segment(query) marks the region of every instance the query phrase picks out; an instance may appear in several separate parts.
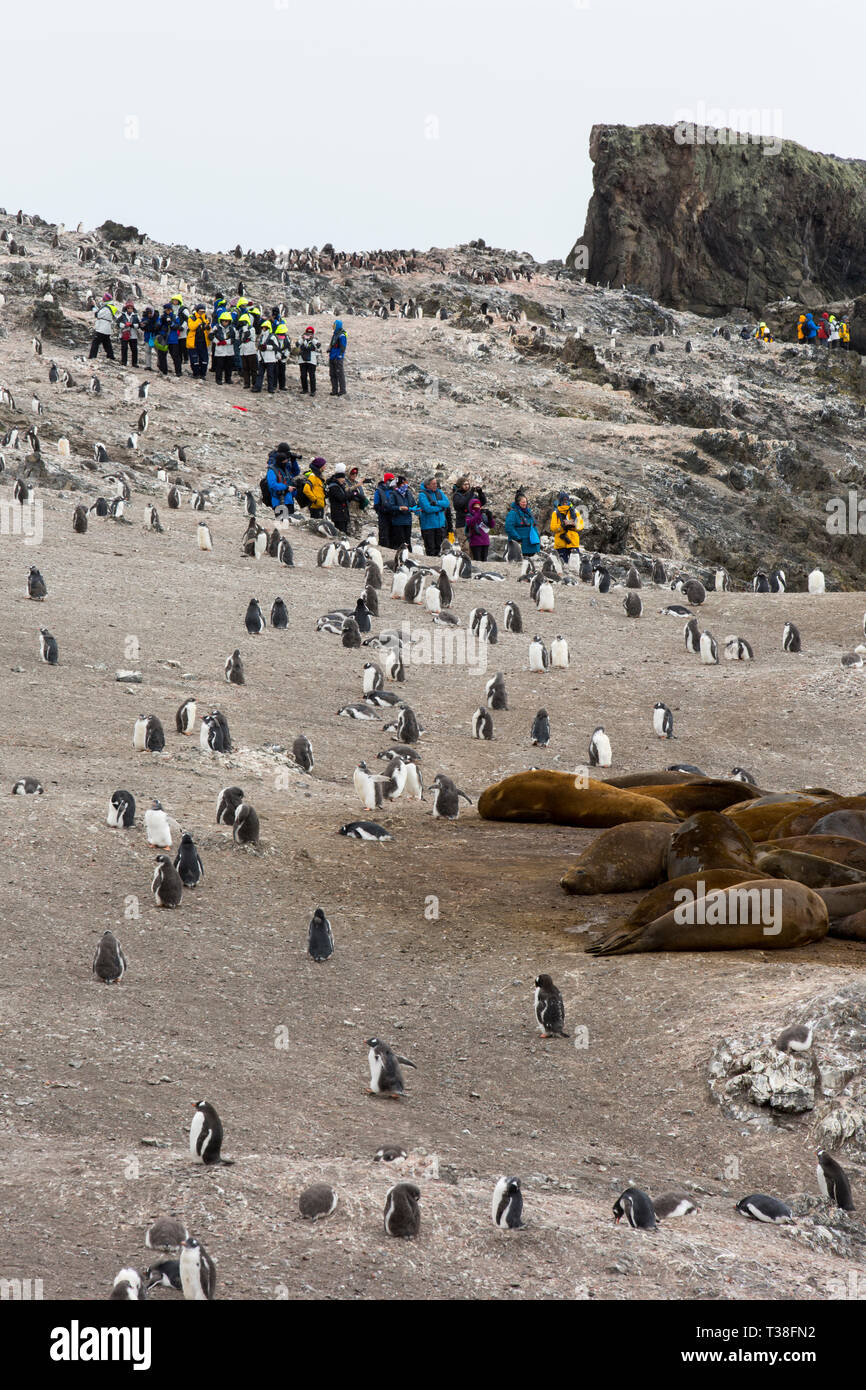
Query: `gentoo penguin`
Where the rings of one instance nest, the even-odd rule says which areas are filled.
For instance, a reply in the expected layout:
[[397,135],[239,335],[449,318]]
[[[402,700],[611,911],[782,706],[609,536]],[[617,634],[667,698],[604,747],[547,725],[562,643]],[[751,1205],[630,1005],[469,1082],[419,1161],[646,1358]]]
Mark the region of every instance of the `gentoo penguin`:
[[202,519],[197,526],[197,540],[198,548],[203,551],[213,551],[213,544],[211,534],[208,526]]
[[210,718],[218,725],[222,735],[222,750],[227,754],[232,753],[232,742],[228,722],[224,714],[219,709],[215,708],[210,711]]
[[769,577],[770,591],[776,593],[784,593],[786,590],[786,579],[785,570],[777,569],[772,571]]
[[363,667],[362,680],[363,693],[365,696],[384,687],[384,674],[377,662],[365,662]]
[[423,590],[426,579],[424,572],[420,568],[414,570],[404,585],[403,596],[405,602],[413,604],[419,604],[423,602]]
[[791,1052],[802,1053],[807,1051],[811,1048],[813,1039],[813,1029],[811,1025],[794,1025],[782,1030],[775,1042],[775,1047],[781,1052]]
[[236,809],[233,825],[233,839],[236,844],[243,845],[258,845],[260,835],[260,824],[258,815],[250,803],[244,802]]
[[146,503],[144,509],[143,517],[144,523],[144,529],[159,533],[163,533],[164,529],[159,518],[157,509],[152,503]]
[[700,650],[701,635],[698,623],[696,618],[692,617],[686,624],[684,628],[684,637],[686,650],[693,654],[698,654]]
[[815,595],[824,594],[826,589],[825,581],[825,577],[820,568],[815,568],[809,574],[807,578],[807,584],[808,592]]
[[151,807],[146,810],[144,816],[144,826],[146,838],[149,847],[154,848],[167,849],[171,847],[172,841],[172,833],[168,817],[158,800],[154,800]]
[[657,1221],[696,1213],[698,1209],[696,1205],[687,1195],[680,1193],[666,1193],[653,1200],[653,1206]]
[[415,1069],[415,1064],[409,1059],[395,1054],[387,1043],[375,1037],[364,1040],[368,1050],[368,1063],[370,1071],[370,1085],[367,1089],[367,1094],[385,1095],[396,1098],[405,1094],[403,1078],[399,1064],[409,1065]]
[[200,728],[200,745],[202,749],[218,753],[226,753],[226,749],[223,730],[220,721],[212,714],[206,714],[202,716]]
[[286,605],[282,597],[277,596],[274,601],[271,609],[270,618],[271,626],[275,629],[282,630],[287,629],[289,622],[289,617]]
[[204,876],[203,865],[191,834],[187,832],[182,835],[178,851],[174,861],[174,865],[185,888],[195,888]]
[[550,669],[567,669],[569,664],[569,653],[568,644],[565,638],[561,635],[557,635],[551,643],[550,652]]
[[12,791],[12,795],[40,795],[44,794],[44,789],[41,783],[37,779],[30,777],[25,777],[17,780],[13,786]]
[[183,885],[181,879],[170,858],[167,854],[163,853],[156,857],[156,865],[152,881],[151,889],[158,907],[169,909],[177,908],[181,903],[183,892]]
[[732,589],[732,582],[726,569],[722,568],[718,568],[715,572],[714,585],[716,592],[726,592]]
[[387,1235],[400,1238],[413,1238],[418,1235],[420,1228],[420,1189],[414,1184],[402,1182],[391,1187],[386,1195],[384,1214],[384,1228]]
[[334,952],[334,939],[331,924],[321,908],[317,906],[308,926],[308,940],[307,945],[308,953],[315,962],[322,962],[328,959]]
[[338,717],[345,717],[356,720],[374,720],[380,717],[376,713],[376,705],[370,700],[369,702],[353,702],[340,708],[337,712]]
[[134,825],[135,811],[135,800],[131,793],[124,790],[117,790],[111,794],[107,816],[107,825],[116,828],[129,828]]
[[109,1297],[109,1301],[141,1301],[145,1299],[147,1291],[141,1276],[137,1270],[131,1267],[125,1267],[115,1276],[111,1293]]
[[75,533],[82,534],[86,533],[88,526],[87,508],[82,505],[75,506],[73,514],[73,530]]
[[148,1249],[170,1253],[178,1249],[184,1240],[188,1238],[189,1232],[185,1225],[175,1217],[157,1218],[146,1231],[145,1244]]
[[834,1202],[844,1212],[854,1212],[854,1207],[849,1180],[845,1172],[837,1161],[823,1149],[817,1149],[818,1162],[816,1170],[819,1189],[825,1199]]
[[478,635],[479,641],[490,643],[492,645],[498,643],[498,627],[492,614],[486,610],[482,610],[479,616],[476,630]]
[[306,773],[311,773],[314,766],[314,759],[312,746],[308,737],[302,734],[295,736],[292,746],[292,756],[297,766]]
[[630,566],[627,571],[625,581],[626,588],[631,589],[639,589],[643,586],[639,574],[634,566]]
[[189,503],[191,508],[196,511],[203,511],[205,508],[205,500],[203,495],[197,491],[193,491],[190,496]]
[[498,672],[486,682],[485,692],[488,708],[495,710],[508,710],[508,703],[503,672]]
[[653,731],[659,737],[669,739],[673,738],[673,715],[670,709],[662,702],[657,702],[653,708]]
[[244,800],[244,791],[238,787],[228,787],[221,790],[218,797],[216,819],[217,824],[233,825],[237,810]]
[[750,644],[744,639],[734,634],[725,637],[724,655],[727,660],[749,661],[754,659],[753,649]]
[[682,591],[688,602],[697,606],[703,604],[706,598],[706,591],[703,585],[697,580],[688,578],[682,587]]
[[313,1221],[327,1218],[335,1211],[338,1203],[337,1193],[329,1184],[321,1183],[316,1183],[305,1189],[300,1195],[298,1201],[299,1212],[302,1218]]
[[119,942],[110,930],[106,930],[103,934],[97,947],[92,966],[92,972],[95,977],[106,984],[117,983],[121,980],[127,969],[127,961]]
[[138,435],[135,431],[131,431],[127,437],[126,444],[127,448],[135,450],[138,446]]
[[669,605],[659,610],[661,615],[691,618],[692,616],[690,609],[682,605],[675,605]]
[[766,593],[770,592],[770,584],[767,576],[764,571],[758,570],[753,578],[752,585],[754,593]]
[[643,606],[641,594],[636,590],[630,588],[623,599],[623,608],[627,616],[631,618],[638,618],[642,616]]
[[191,1237],[181,1244],[179,1264],[181,1283],[185,1299],[195,1301],[208,1301],[214,1299],[216,1280],[216,1274],[214,1262],[198,1241]]
[[736,1209],[743,1215],[754,1220],[767,1223],[785,1223],[794,1221],[793,1212],[785,1203],[775,1197],[757,1193],[748,1195],[736,1203]]
[[36,601],[43,601],[47,595],[47,587],[43,577],[38,568],[34,565],[30,566],[27,581],[27,597]]
[[253,519],[256,515],[256,509],[257,505],[254,493],[248,489],[244,495],[243,506],[244,514]]
[[535,596],[536,609],[540,612],[553,612],[555,608],[555,598],[553,586],[549,581],[545,580],[540,585]]
[[445,609],[449,608],[453,600],[453,589],[451,581],[446,571],[442,569],[436,581],[436,587],[439,593],[440,607]]
[[546,648],[540,636],[536,635],[529,646],[529,671],[536,672],[547,671],[549,667],[549,656]]
[[443,818],[451,820],[457,820],[459,813],[459,798],[463,797],[469,805],[473,804],[471,798],[459,789],[452,780],[440,772],[430,784],[433,795],[432,814],[434,818]]
[[18,478],[13,486],[13,498],[16,502],[24,504],[29,503],[33,500],[34,490],[31,485]]
[[801,637],[798,629],[792,622],[786,622],[783,630],[782,645],[783,650],[790,653],[798,653],[802,652]]
[[398,1162],[407,1157],[407,1152],[402,1146],[394,1144],[385,1144],[378,1149],[374,1155],[373,1162]]
[[396,723],[393,727],[399,740],[410,745],[417,743],[421,733],[414,711],[407,705],[401,708]]
[[493,737],[493,722],[489,711],[480,706],[473,714],[471,727],[473,739],[491,741]]
[[533,746],[548,747],[550,740],[550,722],[546,708],[540,708],[534,718],[530,734],[530,739]]
[[706,775],[703,770],[695,765],[686,763],[679,763],[668,766],[664,771],[675,772],[691,773],[702,777]]
[[406,569],[401,568],[396,570],[393,577],[390,598],[396,600],[403,599],[408,580],[410,576],[410,571]]
[[109,513],[109,507],[105,498],[101,496],[96,499],[95,503],[91,506],[90,511],[100,518],[105,518]]
[[365,761],[361,761],[356,767],[353,776],[353,784],[356,792],[361,800],[365,810],[371,811],[381,807],[382,803],[382,785],[387,779],[371,773]]
[[221,1148],[224,1135],[223,1126],[214,1106],[206,1099],[193,1104],[194,1114],[189,1129],[189,1148],[191,1156],[200,1158],[203,1164],[232,1166],[233,1161],[221,1158]]
[[558,1036],[566,1038],[570,1036],[564,1031],[565,1012],[562,996],[549,974],[541,974],[535,978],[534,1009],[538,1027],[543,1039]]
[[599,565],[594,571],[593,581],[596,589],[599,593],[608,593],[611,586],[611,576],[609,571],[603,566]]
[[847,668],[862,668],[864,664],[863,654],[855,649],[854,651],[843,653],[841,660],[842,667]]
[[239,649],[235,649],[225,663],[225,679],[227,683],[240,686],[245,685],[245,677],[243,665]]
[[613,1211],[616,1225],[624,1218],[633,1229],[651,1230],[656,1228],[656,1214],[650,1197],[642,1190],[633,1186],[626,1189],[617,1200],[613,1207]]
[[730,780],[736,780],[754,786],[758,785],[756,778],[751,773],[736,765],[728,775]]
[[148,1291],[158,1287],[168,1287],[183,1292],[183,1287],[180,1272],[179,1259],[166,1259],[157,1262],[145,1269],[145,1277]]
[[133,746],[136,751],[162,752],[165,747],[165,738],[162,724],[157,716],[151,714],[147,716],[139,716],[134,726],[133,737]]
[[172,485],[167,494],[167,504],[170,509],[175,510],[180,508],[181,502],[179,489],[176,485]]
[[708,630],[700,633],[699,644],[700,660],[702,664],[718,664],[718,645],[714,637]]
[[513,601],[506,602],[504,613],[504,627],[506,631],[511,631],[517,633],[523,633],[522,617],[518,605]]
[[497,1182],[493,1193],[491,1213],[494,1224],[502,1229],[514,1230],[523,1228],[524,1224],[522,1220],[523,1200],[519,1178],[503,1176]]
[[341,641],[343,648],[353,649],[361,648],[362,642],[361,631],[357,622],[353,616],[343,617],[340,628]]
[[57,641],[47,628],[42,628],[39,630],[40,642],[40,658],[42,662],[53,666],[58,664],[59,654]]
[[371,821],[353,821],[341,826],[338,833],[349,838],[365,841],[372,841],[383,842],[393,840],[391,834],[381,826]]
[[266,621],[256,598],[252,598],[249,603],[244,620],[247,631],[252,635],[258,635],[263,632],[266,626]]
[[612,753],[610,741],[604,730],[603,726],[598,726],[592,734],[589,745],[589,766],[610,767],[612,760]]
[[184,701],[178,709],[175,716],[177,731],[183,735],[189,736],[193,734],[196,717],[197,707],[195,698],[191,698]]
[[659,560],[654,560],[652,570],[652,582],[655,584],[667,584],[667,577],[664,564]]

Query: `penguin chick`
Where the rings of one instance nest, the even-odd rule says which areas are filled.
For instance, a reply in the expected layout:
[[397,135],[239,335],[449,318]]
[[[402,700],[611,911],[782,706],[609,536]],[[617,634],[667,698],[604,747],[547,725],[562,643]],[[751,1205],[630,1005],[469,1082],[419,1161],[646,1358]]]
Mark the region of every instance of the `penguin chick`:
[[541,974],[535,978],[534,1006],[535,1014],[539,1030],[543,1039],[547,1039],[556,1036],[567,1038],[569,1034],[564,1031],[565,1016],[562,996],[549,974]]
[[375,1037],[365,1039],[365,1044],[368,1048],[368,1063],[370,1070],[371,1085],[367,1090],[368,1094],[386,1095],[396,1098],[405,1094],[403,1078],[399,1064],[409,1065],[415,1069],[415,1065],[411,1060],[395,1054],[387,1043]]
[[209,1101],[203,1100],[193,1104],[194,1113],[189,1132],[189,1145],[191,1156],[200,1158],[204,1165],[215,1165],[232,1166],[233,1161],[222,1158],[220,1153],[224,1135],[222,1123],[213,1105]]

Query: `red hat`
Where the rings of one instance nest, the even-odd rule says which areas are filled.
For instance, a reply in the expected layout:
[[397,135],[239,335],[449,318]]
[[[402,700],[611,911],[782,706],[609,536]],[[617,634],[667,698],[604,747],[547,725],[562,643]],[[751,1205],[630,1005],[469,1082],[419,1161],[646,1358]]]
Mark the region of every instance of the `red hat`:
[[383,473],[383,481],[386,482],[393,481],[395,477],[394,473],[389,472]]
[[307,327],[304,331],[307,333],[314,333],[314,330],[315,331],[313,326],[307,326]]

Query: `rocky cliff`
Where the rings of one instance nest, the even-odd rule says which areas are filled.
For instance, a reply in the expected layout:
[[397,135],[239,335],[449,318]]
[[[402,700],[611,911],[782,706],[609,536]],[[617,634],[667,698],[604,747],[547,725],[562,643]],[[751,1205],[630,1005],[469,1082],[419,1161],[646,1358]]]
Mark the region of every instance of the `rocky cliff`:
[[721,313],[738,307],[761,312],[767,303],[789,296],[804,302],[849,299],[866,291],[866,163],[812,152],[793,142],[735,144],[736,133],[651,125],[635,128],[597,124],[590,134],[590,153],[594,166],[594,187],[583,236],[569,255],[569,264],[584,268],[591,283],[638,286],[664,304],[701,313]]

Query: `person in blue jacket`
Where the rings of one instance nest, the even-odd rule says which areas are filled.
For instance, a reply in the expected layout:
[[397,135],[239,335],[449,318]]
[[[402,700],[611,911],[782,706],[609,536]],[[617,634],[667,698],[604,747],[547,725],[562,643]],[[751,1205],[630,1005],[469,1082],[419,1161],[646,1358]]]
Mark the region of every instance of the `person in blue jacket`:
[[405,475],[398,475],[397,479],[387,490],[384,497],[384,507],[388,514],[391,543],[395,549],[410,544],[413,514],[418,508]]
[[290,475],[290,452],[281,445],[269,455],[267,469],[267,486],[270,497],[270,505],[275,510],[279,507],[286,508],[290,513],[294,511],[294,496]]
[[347,346],[347,339],[342,320],[336,319],[333,332],[329,347],[329,371],[332,396],[346,395],[346,384],[344,368],[344,359]]
[[514,501],[507,514],[505,521],[505,530],[507,535],[520,544],[522,556],[536,555],[540,548],[540,535],[528,502],[526,495],[522,490],[518,490]]
[[441,489],[438,477],[433,473],[426,479],[419,491],[418,500],[418,510],[422,540],[426,555],[439,556],[443,542],[449,529],[450,508],[447,497]]
[[803,340],[810,343],[815,341],[817,337],[818,329],[814,319],[813,314],[810,312],[805,315],[805,321],[803,325]]

